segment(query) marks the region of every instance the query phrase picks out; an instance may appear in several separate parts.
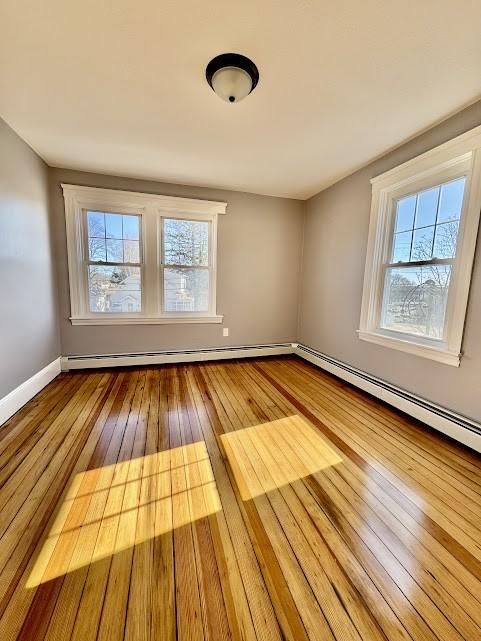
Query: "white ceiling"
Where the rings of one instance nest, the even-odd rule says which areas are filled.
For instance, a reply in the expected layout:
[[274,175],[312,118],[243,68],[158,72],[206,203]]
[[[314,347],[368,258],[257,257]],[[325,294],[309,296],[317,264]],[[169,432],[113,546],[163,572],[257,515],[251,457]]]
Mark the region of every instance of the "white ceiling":
[[[0,115],[51,165],[114,174],[301,198],[306,198],[389,149],[476,99],[481,93],[481,2],[477,0],[244,0],[237,2],[226,0],[0,0]],[[227,51],[241,52],[255,60],[260,72],[259,86],[243,103],[230,105],[217,98],[205,81],[204,70],[211,57]]]

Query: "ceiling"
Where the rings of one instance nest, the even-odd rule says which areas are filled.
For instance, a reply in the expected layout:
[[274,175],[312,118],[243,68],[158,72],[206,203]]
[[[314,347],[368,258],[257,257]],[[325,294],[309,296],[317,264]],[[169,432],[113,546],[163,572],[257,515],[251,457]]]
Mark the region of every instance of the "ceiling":
[[[2,0],[0,12],[0,115],[51,165],[119,175],[225,188],[304,199],[471,102],[481,95],[481,3],[477,0],[338,0],[334,2],[307,0],[182,0],[81,0]],[[245,101],[232,105],[221,101],[205,82],[204,70],[211,57],[230,50],[252,57],[260,71],[260,84]]]

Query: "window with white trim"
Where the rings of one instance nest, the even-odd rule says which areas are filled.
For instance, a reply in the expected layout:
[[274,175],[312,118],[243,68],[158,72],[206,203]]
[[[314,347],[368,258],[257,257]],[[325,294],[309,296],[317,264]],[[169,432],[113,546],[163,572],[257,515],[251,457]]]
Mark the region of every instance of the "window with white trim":
[[71,306],[71,320],[73,324],[202,323],[223,322],[216,309],[216,244],[218,215],[226,212],[226,203],[179,198],[68,185],[62,185],[65,203]]
[[373,193],[359,337],[364,340],[454,365],[460,365],[462,339],[481,203],[481,128],[477,128],[372,180]]

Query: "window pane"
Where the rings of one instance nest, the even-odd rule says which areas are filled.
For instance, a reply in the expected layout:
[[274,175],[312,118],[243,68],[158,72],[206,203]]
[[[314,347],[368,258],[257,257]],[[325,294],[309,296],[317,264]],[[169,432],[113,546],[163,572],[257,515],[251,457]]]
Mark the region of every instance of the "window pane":
[[416,195],[413,195],[400,199],[397,204],[396,219],[396,224],[395,231],[399,232],[412,229],[414,225],[414,217],[416,201]]
[[167,312],[207,312],[209,308],[209,271],[206,269],[192,269],[186,268],[182,269],[170,268],[164,268],[164,310]]
[[433,255],[436,258],[454,258],[456,253],[457,241],[459,226],[459,221],[453,221],[436,226],[436,232]]
[[105,214],[105,235],[109,238],[116,238],[120,241],[122,238],[122,214]]
[[89,303],[91,312],[125,313],[141,311],[141,280],[140,267],[106,266],[89,266],[88,278],[89,282]]
[[122,221],[123,215],[119,214],[106,213],[105,217],[106,225],[106,238],[122,239]]
[[464,177],[447,183],[441,187],[441,194],[438,218],[438,223],[446,222],[452,220],[460,219],[466,179]]
[[411,246],[412,236],[413,232],[411,231],[406,232],[396,233],[394,237],[393,249],[392,258],[392,262],[408,262],[410,259]]
[[131,240],[124,240],[123,244],[124,262],[133,263],[140,263],[139,241]]
[[123,245],[122,240],[107,239],[106,243],[107,247],[107,262],[124,262],[123,255]]
[[172,219],[164,219],[163,230],[164,256],[164,263],[189,266],[208,266],[209,238],[209,222]]
[[139,240],[139,216],[135,215],[123,215],[123,238],[130,240]]
[[87,211],[88,225],[88,233],[89,237],[105,238],[105,218],[104,213],[99,212]]
[[94,261],[106,261],[105,228],[105,215],[101,212],[87,211],[88,231],[89,260]]
[[435,226],[433,226],[414,231],[413,243],[411,255],[411,260],[428,260],[432,258],[433,244]]
[[444,330],[444,322],[451,270],[451,265],[430,265],[418,267],[389,268],[386,273],[383,305],[382,324],[384,328],[416,335],[435,338],[443,338]]
[[89,260],[97,262],[98,261],[106,261],[106,242],[104,238],[89,237],[88,241],[89,255]]
[[435,224],[437,211],[440,187],[436,187],[422,192],[418,193],[418,199],[416,213],[415,228],[423,227]]

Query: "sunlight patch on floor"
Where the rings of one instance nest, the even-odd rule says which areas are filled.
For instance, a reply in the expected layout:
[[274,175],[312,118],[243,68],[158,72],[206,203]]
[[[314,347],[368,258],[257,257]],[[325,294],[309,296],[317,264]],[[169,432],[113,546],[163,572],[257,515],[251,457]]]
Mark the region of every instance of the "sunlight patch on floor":
[[221,505],[205,442],[201,441],[158,453],[83,472],[75,476],[48,536],[43,545],[26,585],[30,588],[122,551],[197,520],[220,511]]
[[294,482],[331,466],[338,464],[343,460],[322,437],[319,432],[299,415],[288,417],[221,435],[222,442],[242,498],[247,500]]

